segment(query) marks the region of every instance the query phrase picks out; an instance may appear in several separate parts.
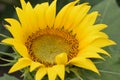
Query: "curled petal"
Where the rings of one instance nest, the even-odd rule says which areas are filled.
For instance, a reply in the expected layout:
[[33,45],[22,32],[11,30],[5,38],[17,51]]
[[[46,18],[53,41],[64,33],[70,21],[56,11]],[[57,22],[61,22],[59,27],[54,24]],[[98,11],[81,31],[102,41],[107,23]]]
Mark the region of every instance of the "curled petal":
[[56,63],[59,64],[66,64],[68,60],[67,55],[66,53],[62,53],[58,55],[57,55],[55,59],[56,59]]

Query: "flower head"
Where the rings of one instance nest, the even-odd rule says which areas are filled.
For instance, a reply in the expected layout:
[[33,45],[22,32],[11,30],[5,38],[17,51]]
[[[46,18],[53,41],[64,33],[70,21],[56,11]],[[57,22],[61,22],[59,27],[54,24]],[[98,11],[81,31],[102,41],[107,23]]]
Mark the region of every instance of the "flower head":
[[10,23],[10,25],[6,25],[7,28],[13,36],[12,38],[8,38],[1,41],[7,44],[12,45],[21,56],[17,62],[13,65],[9,72],[10,73],[20,70],[28,66],[30,66],[30,72],[36,70],[35,80],[41,80],[47,73],[49,80],[55,80],[55,79],[57,75],[59,76],[61,80],[64,80],[65,71],[65,67],[70,65],[70,66],[74,65],[75,66],[93,71],[99,74],[98,70],[94,64],[89,58],[93,58],[104,59],[97,53],[101,53],[109,56],[109,55],[106,51],[102,49],[103,47],[115,44],[106,34],[101,31],[102,30],[108,26],[104,24],[95,24],[96,19],[98,15],[98,12],[96,11],[89,14],[88,13],[90,7],[87,3],[79,4],[75,4],[79,1],[74,1],[69,3],[62,8],[59,12],[60,13],[56,14],[56,2],[58,1],[54,0],[49,6],[48,2],[42,3],[43,4],[38,4],[33,8],[29,2],[26,3],[24,0],[21,0],[22,9],[17,7],[16,10],[19,20],[19,21],[16,20],[11,18],[5,19],[6,21]]

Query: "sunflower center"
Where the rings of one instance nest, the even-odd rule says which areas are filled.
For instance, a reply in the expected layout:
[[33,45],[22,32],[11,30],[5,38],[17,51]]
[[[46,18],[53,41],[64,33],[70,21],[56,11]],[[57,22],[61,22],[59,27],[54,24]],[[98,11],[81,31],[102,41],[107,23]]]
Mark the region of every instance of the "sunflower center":
[[28,50],[31,57],[34,61],[38,61],[46,65],[46,66],[50,65],[54,65],[55,63],[55,57],[61,53],[65,52],[66,54],[67,52],[68,58],[69,60],[77,55],[78,51],[78,43],[77,39],[74,38],[76,37],[69,32],[65,31],[61,29],[45,28],[47,29],[40,30],[35,33],[34,33],[30,36],[28,38],[26,42],[26,45]]

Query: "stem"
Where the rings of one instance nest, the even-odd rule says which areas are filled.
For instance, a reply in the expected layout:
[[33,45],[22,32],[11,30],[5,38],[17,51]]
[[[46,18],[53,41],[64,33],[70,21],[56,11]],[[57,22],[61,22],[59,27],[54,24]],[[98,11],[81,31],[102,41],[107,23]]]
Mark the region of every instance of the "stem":
[[8,38],[9,36],[2,34],[0,34],[0,36],[5,37],[3,38]]
[[71,67],[70,71],[72,71],[77,77],[78,78],[81,80],[83,80],[83,78],[78,74],[78,70],[76,69],[72,69]]
[[11,60],[5,59],[1,57],[0,58],[1,60],[12,63],[16,61],[15,60]]
[[0,54],[5,55],[11,57],[13,57],[14,59],[15,55],[16,54],[11,53],[8,53],[2,52],[0,50]]
[[108,71],[103,70],[99,70],[100,72],[112,74],[116,75],[120,75],[120,73]]
[[12,63],[9,63],[5,64],[0,64],[0,67],[10,66],[14,64]]

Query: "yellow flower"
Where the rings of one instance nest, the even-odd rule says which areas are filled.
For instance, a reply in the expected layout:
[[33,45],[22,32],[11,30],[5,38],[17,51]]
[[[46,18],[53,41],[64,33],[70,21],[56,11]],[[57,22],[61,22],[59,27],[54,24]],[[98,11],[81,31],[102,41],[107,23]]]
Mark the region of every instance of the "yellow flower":
[[59,76],[61,80],[64,80],[65,72],[65,67],[74,65],[75,66],[93,71],[99,74],[99,72],[94,64],[90,59],[90,58],[94,58],[105,59],[97,53],[101,53],[110,56],[106,51],[102,49],[103,47],[115,44],[106,34],[101,31],[102,30],[108,26],[104,24],[95,24],[96,19],[98,15],[99,15],[97,11],[88,14],[90,7],[87,3],[80,4],[76,4],[78,3],[78,1],[74,1],[69,3],[62,8],[56,16],[56,0],[54,0],[49,6],[48,2],[42,3],[43,4],[38,4],[33,8],[29,2],[26,3],[24,0],[21,0],[22,9],[17,7],[16,10],[19,20],[19,21],[16,20],[11,18],[5,19],[11,25],[6,25],[7,28],[13,36],[13,38],[8,38],[3,40],[2,42],[13,46],[17,52],[21,55],[21,57],[12,67],[9,72],[10,73],[20,70],[28,66],[30,67],[30,73],[34,70],[36,70],[35,80],[40,80],[46,75],[48,75],[49,80],[55,80],[56,77]]

